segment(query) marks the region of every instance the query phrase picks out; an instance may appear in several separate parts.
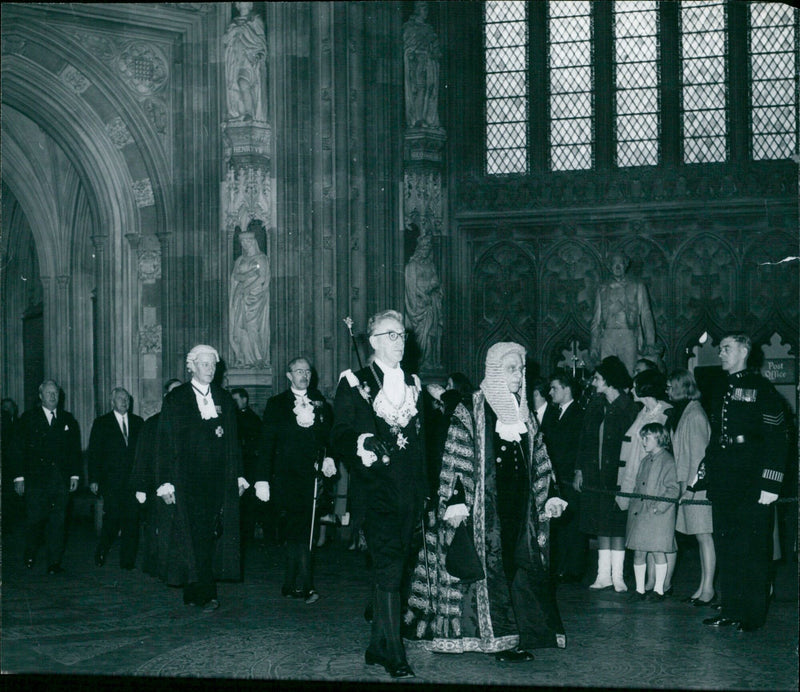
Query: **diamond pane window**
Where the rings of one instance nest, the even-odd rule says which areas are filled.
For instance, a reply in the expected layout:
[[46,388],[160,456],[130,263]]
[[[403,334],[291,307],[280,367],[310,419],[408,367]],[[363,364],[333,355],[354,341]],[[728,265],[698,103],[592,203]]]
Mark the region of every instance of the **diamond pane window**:
[[749,4],[750,22],[751,107],[752,121],[752,155],[754,160],[789,158],[797,149],[797,45],[796,41],[798,17],[798,11],[789,5],[781,3],[753,2]]
[[684,163],[720,162],[727,160],[727,92],[725,75],[726,45],[726,26],[725,7],[723,2],[694,1],[684,0],[681,4],[681,67],[682,89],[682,122]]
[[484,2],[484,24],[486,91],[486,132],[487,174],[494,175],[528,172],[528,48],[527,3],[523,1],[490,1]]
[[616,0],[613,6],[616,133],[616,158],[618,167],[653,165],[658,164],[659,150],[659,110],[658,87],[659,80],[658,63],[659,55],[657,2],[653,0]]
[[591,1],[551,0],[548,4],[548,54],[550,85],[549,103],[550,107],[550,163],[552,170],[572,170],[591,169],[593,162],[593,83]]

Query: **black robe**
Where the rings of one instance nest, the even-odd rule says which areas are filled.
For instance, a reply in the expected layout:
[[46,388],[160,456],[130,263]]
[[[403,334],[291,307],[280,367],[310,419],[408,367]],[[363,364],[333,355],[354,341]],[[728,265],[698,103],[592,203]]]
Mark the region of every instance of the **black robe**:
[[155,474],[157,487],[169,481],[175,488],[176,503],[159,508],[159,540],[158,573],[160,578],[170,585],[183,585],[199,582],[198,561],[200,552],[213,551],[212,562],[214,579],[239,580],[241,576],[238,477],[243,476],[241,453],[238,440],[235,404],[230,394],[215,384],[211,384],[211,393],[219,417],[207,420],[202,419],[191,383],[186,383],[175,388],[165,397],[159,420]]

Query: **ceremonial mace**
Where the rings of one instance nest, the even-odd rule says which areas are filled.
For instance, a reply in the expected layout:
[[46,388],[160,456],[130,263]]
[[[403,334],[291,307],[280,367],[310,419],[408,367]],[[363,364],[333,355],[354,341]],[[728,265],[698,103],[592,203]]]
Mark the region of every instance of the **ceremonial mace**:
[[[364,370],[364,367],[360,356],[360,352],[354,335],[352,329],[354,323],[351,317],[347,316],[343,320],[347,327],[357,358],[360,370]],[[386,444],[381,438],[378,433],[378,427],[377,416],[372,405],[372,399],[367,395],[367,399],[375,428],[375,436],[381,443]],[[390,458],[385,452],[382,456],[381,461],[386,465],[390,463]]]

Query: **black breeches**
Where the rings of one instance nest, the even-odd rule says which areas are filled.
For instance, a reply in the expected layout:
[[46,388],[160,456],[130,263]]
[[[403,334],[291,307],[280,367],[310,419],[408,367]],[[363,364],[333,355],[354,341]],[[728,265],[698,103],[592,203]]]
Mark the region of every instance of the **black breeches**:
[[374,583],[384,592],[400,592],[407,561],[412,557],[412,542],[416,512],[410,509],[396,512],[388,512],[368,511],[365,523],[365,533],[372,561]]

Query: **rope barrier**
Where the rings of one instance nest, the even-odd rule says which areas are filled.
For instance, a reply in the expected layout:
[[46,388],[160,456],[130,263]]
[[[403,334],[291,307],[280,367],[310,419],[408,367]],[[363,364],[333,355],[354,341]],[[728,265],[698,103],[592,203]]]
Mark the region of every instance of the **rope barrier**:
[[[660,496],[655,496],[638,493],[628,493],[620,491],[614,491],[583,486],[580,493],[586,492],[594,494],[601,494],[621,497],[634,498],[674,503],[680,505],[709,505],[713,504],[710,500],[666,497]],[[798,503],[798,497],[787,497],[785,498],[779,498],[775,501],[781,504]]]

